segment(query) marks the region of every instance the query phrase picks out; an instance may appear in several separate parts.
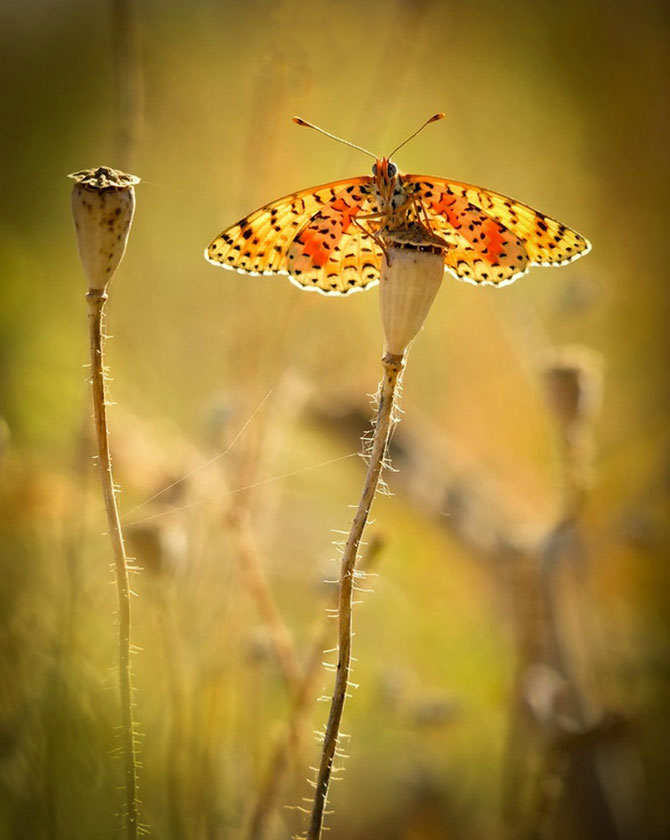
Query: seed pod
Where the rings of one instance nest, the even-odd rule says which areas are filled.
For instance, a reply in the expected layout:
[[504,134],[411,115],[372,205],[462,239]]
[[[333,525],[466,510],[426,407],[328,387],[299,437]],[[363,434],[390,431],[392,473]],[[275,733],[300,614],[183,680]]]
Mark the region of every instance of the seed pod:
[[438,291],[443,277],[444,269],[442,250],[437,244],[427,242],[423,244],[426,235],[421,231],[409,232],[402,242],[396,235],[388,250],[389,261],[384,263],[380,281],[380,308],[385,341],[385,353],[402,357],[408,346],[421,328]]
[[590,422],[598,412],[602,397],[602,360],[596,352],[584,347],[565,347],[553,351],[544,361],[542,372],[545,393],[548,404],[560,426],[567,432],[584,423]]
[[115,272],[124,254],[135,208],[134,185],[140,182],[140,178],[103,166],[93,170],[84,170],[69,175],[75,182],[72,192],[72,211],[80,258],[91,290],[104,291]]

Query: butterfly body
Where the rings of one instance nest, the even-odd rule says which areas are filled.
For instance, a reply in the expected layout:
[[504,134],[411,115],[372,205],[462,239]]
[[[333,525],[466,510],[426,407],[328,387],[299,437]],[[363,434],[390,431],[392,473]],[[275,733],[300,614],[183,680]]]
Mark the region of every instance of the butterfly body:
[[517,201],[487,189],[441,178],[401,173],[390,158],[378,158],[371,175],[352,178],[293,193],[263,207],[222,232],[210,245],[205,253],[209,262],[247,274],[285,274],[299,287],[338,296],[377,285],[384,263],[391,259],[393,247],[441,249],[446,271],[468,282],[501,286],[511,283],[534,265],[563,265],[587,253],[591,248],[587,240],[561,223]]

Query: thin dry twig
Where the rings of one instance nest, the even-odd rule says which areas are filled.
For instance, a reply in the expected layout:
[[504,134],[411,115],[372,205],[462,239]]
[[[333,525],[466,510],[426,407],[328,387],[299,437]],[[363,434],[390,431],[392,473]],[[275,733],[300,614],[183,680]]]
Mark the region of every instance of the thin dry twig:
[[269,637],[287,687],[292,697],[296,697],[302,688],[302,671],[290,633],[281,615],[261,562],[249,519],[249,511],[245,509],[236,509],[231,511],[228,517],[236,545],[238,559],[243,571],[246,584],[256,604],[259,613],[269,633]]

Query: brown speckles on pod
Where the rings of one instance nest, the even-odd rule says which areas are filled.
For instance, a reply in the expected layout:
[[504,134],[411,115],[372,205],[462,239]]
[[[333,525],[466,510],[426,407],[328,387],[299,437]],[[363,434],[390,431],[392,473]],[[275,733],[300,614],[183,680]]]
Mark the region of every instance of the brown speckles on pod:
[[75,181],[72,192],[72,211],[80,258],[89,283],[89,289],[104,290],[114,274],[124,254],[135,208],[134,186],[141,180],[135,176],[102,166],[95,169],[78,171],[69,176]]

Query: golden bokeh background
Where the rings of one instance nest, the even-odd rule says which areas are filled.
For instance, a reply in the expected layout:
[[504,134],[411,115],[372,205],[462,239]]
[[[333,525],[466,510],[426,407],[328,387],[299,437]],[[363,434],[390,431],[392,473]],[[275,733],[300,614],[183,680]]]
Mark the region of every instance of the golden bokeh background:
[[[131,548],[145,570],[133,577],[136,709],[142,732],[141,816],[158,838],[246,838],[275,744],[290,720],[297,731],[264,837],[282,838],[305,829],[299,812],[319,750],[311,735],[325,723],[332,674],[319,667],[304,716],[295,716],[276,653],[276,635],[256,607],[253,568],[275,597],[296,663],[305,671],[333,592],[320,581],[337,576],[335,530],[346,530],[365,473],[357,457],[380,369],[381,337],[376,290],[341,300],[300,292],[284,278],[246,278],[204,262],[203,249],[218,232],[264,202],[301,188],[369,171],[369,158],[290,123],[295,113],[382,155],[437,110],[448,115],[398,153],[399,168],[474,183],[514,196],[577,229],[592,241],[592,254],[561,270],[537,269],[504,290],[461,284],[449,276],[409,357],[388,496],[377,498],[368,535],[380,544],[375,571],[356,611],[356,683],[344,720],[349,758],[332,792],[332,839],[659,838],[667,832],[667,612],[668,501],[667,364],[668,16],[665,2],[457,3],[451,0],[306,2],[6,0],[0,3],[3,199],[0,209],[0,541],[0,838],[104,838],[118,836],[121,768],[116,756],[115,601],[104,515],[91,455],[85,288],[70,221],[68,172],[106,163],[142,177],[127,255],[112,285],[108,316],[112,447]],[[602,398],[598,416],[589,414],[582,457],[593,473],[587,498],[566,539],[559,524],[564,463],[558,429],[542,388],[541,366],[576,344],[578,373]]]

